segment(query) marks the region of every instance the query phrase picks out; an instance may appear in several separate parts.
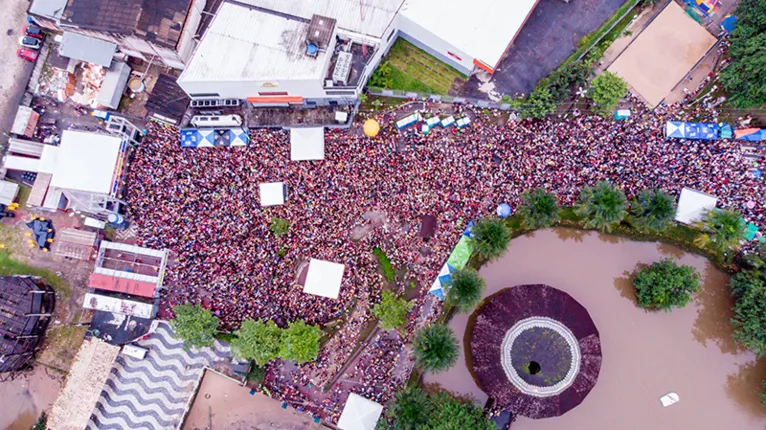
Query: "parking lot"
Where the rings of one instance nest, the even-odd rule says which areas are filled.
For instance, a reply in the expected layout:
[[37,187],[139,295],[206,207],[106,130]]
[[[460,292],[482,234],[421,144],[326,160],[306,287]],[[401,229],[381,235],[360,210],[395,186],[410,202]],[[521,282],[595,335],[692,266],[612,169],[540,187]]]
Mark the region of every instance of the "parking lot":
[[3,11],[0,16],[0,67],[0,144],[4,145],[18,106],[24,92],[26,84],[33,68],[33,64],[16,56],[16,51],[19,47],[18,40],[23,33],[22,29],[26,22],[26,10],[29,3],[24,0],[3,0]]
[[[500,94],[529,94],[540,79],[546,76],[573,52],[581,38],[596,29],[612,15],[627,0],[572,0],[567,3],[561,0],[541,0],[503,59],[492,77],[493,89]],[[462,95],[486,99],[487,95],[478,89],[480,83],[474,75],[464,87]]]

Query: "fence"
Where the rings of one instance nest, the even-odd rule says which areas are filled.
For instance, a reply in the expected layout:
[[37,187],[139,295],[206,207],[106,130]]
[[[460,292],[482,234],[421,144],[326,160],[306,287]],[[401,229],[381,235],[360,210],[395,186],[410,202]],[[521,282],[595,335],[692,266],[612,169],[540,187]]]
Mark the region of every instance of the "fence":
[[398,90],[393,90],[368,87],[366,92],[370,95],[406,99],[428,100],[432,102],[443,103],[448,103],[469,104],[480,107],[490,109],[497,109],[506,111],[511,109],[510,105],[506,103],[498,103],[486,100],[467,97],[458,97],[439,95]]

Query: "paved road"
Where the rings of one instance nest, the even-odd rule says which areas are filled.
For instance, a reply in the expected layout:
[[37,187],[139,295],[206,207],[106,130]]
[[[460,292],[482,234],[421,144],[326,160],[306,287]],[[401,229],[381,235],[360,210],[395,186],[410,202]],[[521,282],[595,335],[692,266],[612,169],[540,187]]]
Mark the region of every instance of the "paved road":
[[0,13],[0,144],[4,145],[7,140],[7,135],[14,119],[17,107],[22,97],[29,78],[33,69],[33,64],[17,57],[15,51],[19,48],[18,40],[22,33],[22,29],[26,22],[26,10],[29,4],[27,0],[2,0],[2,13]]

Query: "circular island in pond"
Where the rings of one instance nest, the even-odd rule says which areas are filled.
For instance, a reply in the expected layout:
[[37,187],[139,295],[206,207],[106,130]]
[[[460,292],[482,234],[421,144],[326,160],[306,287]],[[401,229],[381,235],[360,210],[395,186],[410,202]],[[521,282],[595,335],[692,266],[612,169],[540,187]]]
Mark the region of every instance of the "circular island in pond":
[[472,373],[478,384],[498,405],[514,413],[531,418],[544,418],[562,415],[581,403],[596,383],[601,365],[601,350],[598,332],[586,309],[567,293],[546,285],[523,285],[505,289],[488,298],[472,317],[473,327],[470,336],[470,360]]

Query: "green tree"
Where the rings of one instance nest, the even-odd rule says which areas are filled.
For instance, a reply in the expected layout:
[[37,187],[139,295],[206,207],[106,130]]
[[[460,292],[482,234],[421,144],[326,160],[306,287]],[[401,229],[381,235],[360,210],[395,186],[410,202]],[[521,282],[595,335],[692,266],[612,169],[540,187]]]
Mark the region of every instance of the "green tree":
[[405,300],[398,297],[390,291],[386,290],[382,292],[380,303],[373,306],[373,313],[380,321],[380,327],[386,330],[403,328],[407,321],[407,315],[414,305],[414,302]]
[[219,321],[209,310],[203,308],[199,305],[185,304],[174,306],[173,311],[175,317],[170,322],[176,336],[184,342],[184,345],[187,349],[191,347],[198,348],[212,346],[214,342],[214,336],[217,332]]
[[730,210],[713,209],[713,210],[706,212],[702,220],[697,223],[698,228],[703,231],[695,238],[695,244],[701,247],[707,248],[715,252],[726,261],[730,261],[734,257],[731,251],[739,246],[740,241],[744,240],[746,225],[744,221],[737,212]]
[[396,393],[394,397],[388,406],[386,414],[387,420],[380,420],[382,428],[393,430],[419,430],[427,427],[431,410],[431,404],[426,393],[416,387],[411,387],[407,386]]
[[458,357],[458,342],[452,330],[444,324],[434,324],[423,328],[416,335],[414,341],[414,350],[415,364],[420,368],[424,370],[436,373],[445,370],[454,365]]
[[31,430],[45,430],[48,428],[47,425],[48,417],[45,411],[43,411],[34,425]]
[[272,321],[264,322],[260,320],[254,320],[250,318],[246,318],[242,323],[239,329],[235,333],[237,337],[231,342],[231,347],[238,356],[246,360],[253,360],[259,366],[264,366],[270,361],[278,357],[282,343],[282,330]]
[[584,187],[580,193],[579,200],[575,207],[575,213],[584,218],[584,226],[587,228],[594,228],[606,232],[610,232],[612,228],[620,223],[626,216],[627,201],[624,192],[615,186],[607,182],[599,182],[593,187]]
[[735,12],[738,20],[730,39],[731,44],[729,50],[730,64],[721,71],[720,77],[721,83],[728,96],[727,102],[738,108],[748,108],[759,107],[766,104],[766,0],[742,0]]
[[670,258],[666,258],[642,269],[636,274],[632,281],[636,291],[639,306],[651,309],[660,309],[669,310],[673,307],[684,307],[691,299],[691,295],[699,291],[699,275],[695,268],[686,265],[680,266]]
[[271,221],[270,229],[273,235],[277,237],[281,236],[289,232],[290,222],[282,218],[274,217]]
[[560,219],[558,202],[556,198],[553,194],[548,192],[543,188],[537,188],[525,191],[521,196],[521,203],[516,212],[522,216],[524,227],[528,229],[537,229],[550,227]]
[[766,354],[766,283],[754,272],[743,271],[736,274],[731,278],[729,286],[735,301],[733,309],[734,313],[731,323],[734,330],[733,335],[734,340],[746,348],[751,350],[759,356]]
[[572,88],[576,86],[581,86],[585,85],[590,71],[588,65],[580,61],[574,61],[568,63],[552,72],[547,79],[547,87],[553,99],[557,104],[562,102],[572,96]]
[[511,239],[511,234],[509,229],[500,219],[494,218],[482,218],[477,222],[472,231],[473,238],[472,243],[474,251],[483,258],[489,260],[499,257],[506,251]]
[[462,312],[470,312],[478,303],[481,299],[485,286],[485,282],[475,270],[466,268],[458,270],[451,274],[451,284],[446,297],[446,303],[455,307]]
[[282,340],[280,351],[280,357],[285,360],[295,361],[301,364],[310,361],[316,360],[319,350],[319,341],[322,335],[321,330],[316,326],[307,325],[302,319],[289,324],[288,329],[284,330]]
[[592,80],[588,96],[593,103],[593,108],[594,112],[606,118],[613,113],[619,102],[628,93],[627,85],[623,79],[611,72],[606,71]]
[[493,430],[496,428],[495,424],[484,415],[484,410],[478,407],[470,400],[457,398],[445,392],[438,392],[430,397],[433,408],[428,421],[428,428],[435,430],[462,430],[466,429],[477,430]]
[[538,86],[521,105],[519,111],[520,118],[527,119],[534,118],[539,119],[543,119],[555,111],[557,106],[555,101],[549,90],[545,87]]
[[674,198],[664,191],[659,189],[646,189],[639,192],[636,198],[630,204],[631,224],[639,230],[649,232],[660,232],[665,230],[672,224],[675,213],[675,202]]

